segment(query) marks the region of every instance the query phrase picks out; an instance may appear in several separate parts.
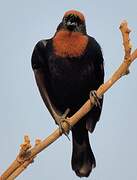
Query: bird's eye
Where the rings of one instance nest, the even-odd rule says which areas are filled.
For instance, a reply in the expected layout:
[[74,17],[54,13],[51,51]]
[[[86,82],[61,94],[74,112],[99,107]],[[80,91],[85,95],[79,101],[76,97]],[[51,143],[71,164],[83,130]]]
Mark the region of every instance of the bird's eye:
[[67,17],[64,17],[63,20],[63,21],[66,25],[67,21]]
[[65,21],[67,21],[67,18],[65,17],[62,19]]

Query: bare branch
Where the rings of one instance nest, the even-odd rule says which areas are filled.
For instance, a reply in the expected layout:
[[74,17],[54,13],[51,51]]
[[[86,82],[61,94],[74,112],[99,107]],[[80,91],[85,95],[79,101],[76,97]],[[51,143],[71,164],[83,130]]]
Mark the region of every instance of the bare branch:
[[[62,134],[61,135],[58,127],[52,134],[42,141],[37,141],[36,145],[32,148],[30,150],[30,141],[27,135],[25,138],[25,140],[23,145],[21,145],[21,149],[19,154],[16,159],[11,165],[2,175],[0,178],[0,180],[7,180],[5,179],[12,180],[14,179],[31,163],[38,153],[39,153],[59,138]],[[137,57],[137,48],[131,55],[131,45],[129,37],[129,33],[132,31],[128,28],[128,25],[126,21],[123,21],[120,26],[120,28],[122,35],[125,54],[123,62],[108,81],[100,86],[97,91],[97,96],[99,97],[103,95],[110,87],[124,75],[127,74],[130,65]],[[88,113],[94,105],[94,97],[91,104],[91,100],[87,100],[87,101],[72,117],[68,118],[68,122],[71,126],[75,125],[78,121]],[[69,129],[68,124],[64,121],[63,126],[63,127],[66,133]]]

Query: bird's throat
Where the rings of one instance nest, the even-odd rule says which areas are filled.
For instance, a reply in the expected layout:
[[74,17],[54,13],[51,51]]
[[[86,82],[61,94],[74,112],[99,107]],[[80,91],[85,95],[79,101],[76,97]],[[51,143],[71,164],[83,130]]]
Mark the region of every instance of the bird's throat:
[[63,30],[58,32],[57,32],[54,38],[53,39],[53,45],[54,51],[57,56],[64,57],[77,57],[81,56],[84,52],[87,46],[88,42],[88,38],[87,36],[82,34],[78,32],[72,32]]

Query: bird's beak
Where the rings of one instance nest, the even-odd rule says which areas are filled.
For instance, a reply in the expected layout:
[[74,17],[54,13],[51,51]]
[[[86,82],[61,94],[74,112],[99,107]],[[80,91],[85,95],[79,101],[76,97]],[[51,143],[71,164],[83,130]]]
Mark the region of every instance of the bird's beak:
[[78,23],[74,22],[68,21],[66,24],[68,29],[72,31],[73,30],[76,28],[77,24]]

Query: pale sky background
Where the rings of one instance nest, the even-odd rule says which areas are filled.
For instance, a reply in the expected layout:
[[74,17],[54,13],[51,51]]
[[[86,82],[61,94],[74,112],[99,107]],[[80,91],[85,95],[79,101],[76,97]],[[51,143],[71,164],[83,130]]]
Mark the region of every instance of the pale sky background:
[[[36,1],[28,0],[14,0],[10,1],[6,0],[0,3],[0,68],[0,117],[1,121],[0,130],[0,139],[1,143],[0,150],[0,174],[6,169],[15,158],[19,149],[19,145],[22,143],[24,134],[30,135],[32,142],[37,138],[43,138],[48,136],[56,127],[51,117],[46,109],[38,92],[31,67],[31,57],[32,51],[37,41],[52,37],[65,11],[72,9],[76,9],[81,11],[85,14],[88,34],[96,38],[102,47],[105,61],[105,79],[107,80],[123,59],[123,50],[120,32],[118,28],[121,21],[125,19],[129,21],[129,25],[132,29],[131,37],[133,48],[137,47],[137,0],[132,0],[128,1],[124,0],[113,0],[115,1],[106,0],[102,1],[98,0],[57,0],[42,0]],[[106,93],[104,103],[103,110],[100,121],[97,125],[95,132],[90,137],[94,153],[96,157],[97,165],[88,179],[93,180],[136,180],[137,178],[137,88],[137,61],[130,67],[131,75],[123,77],[110,91]],[[71,143],[63,136],[38,156],[33,164],[26,169],[17,179],[22,180],[74,180],[79,179],[71,169]]]

